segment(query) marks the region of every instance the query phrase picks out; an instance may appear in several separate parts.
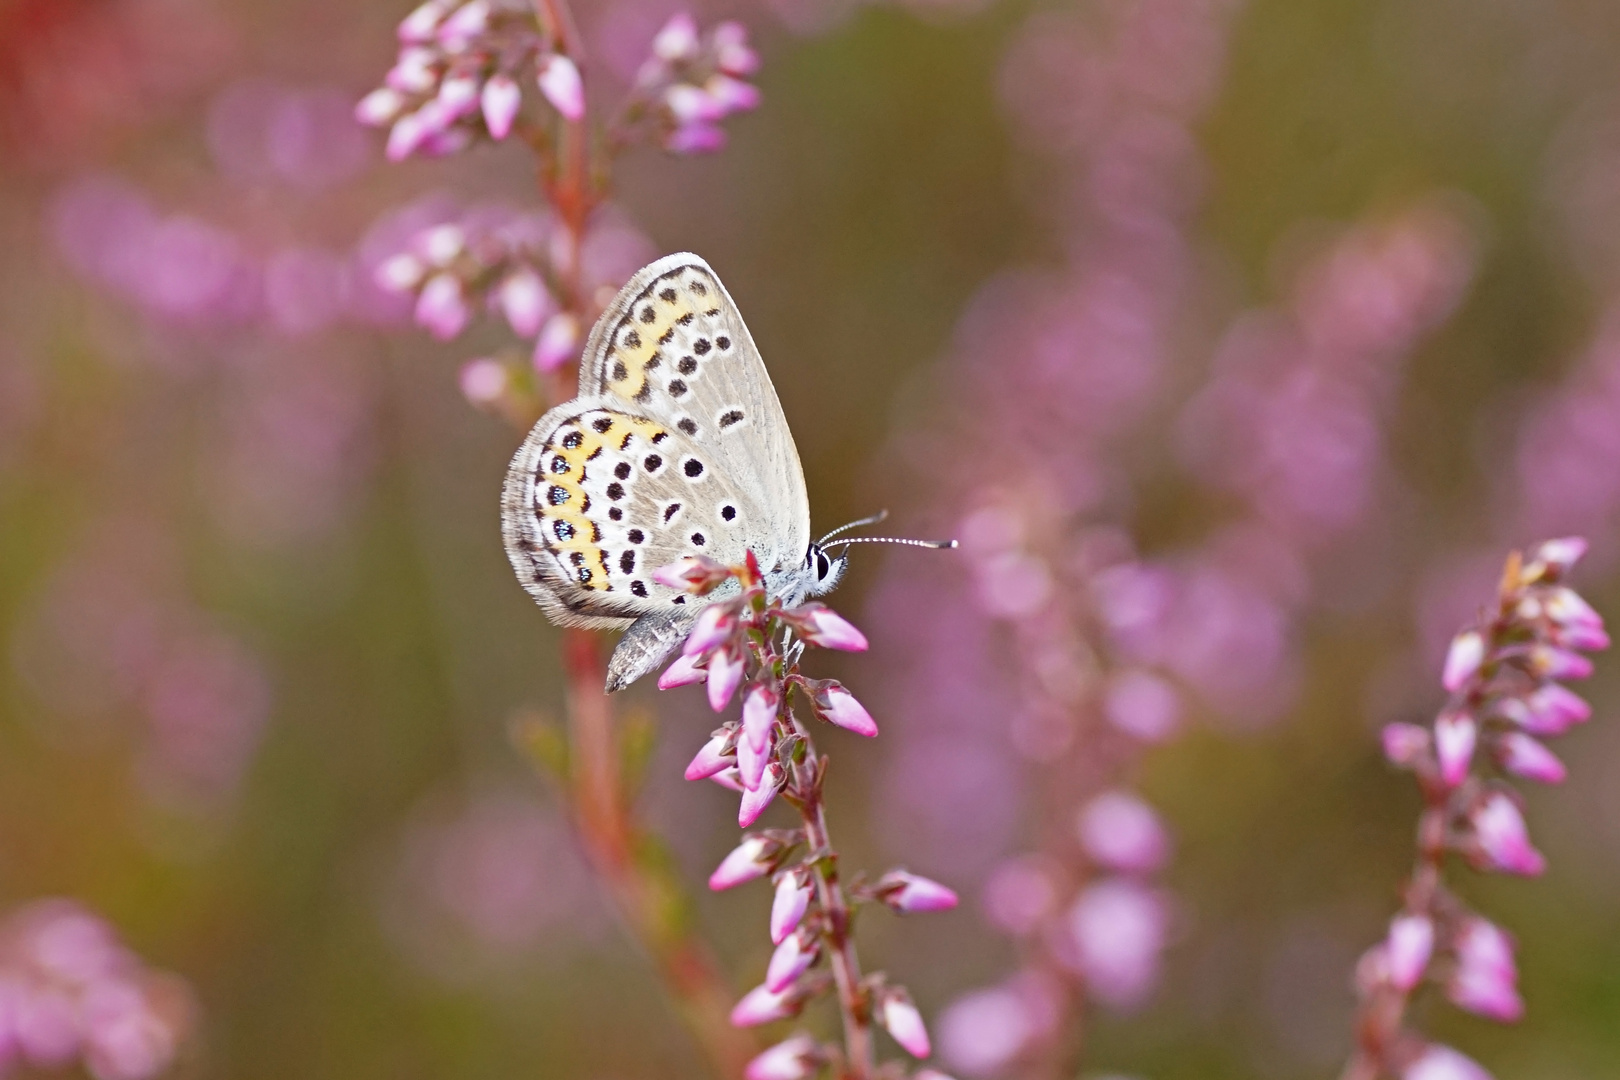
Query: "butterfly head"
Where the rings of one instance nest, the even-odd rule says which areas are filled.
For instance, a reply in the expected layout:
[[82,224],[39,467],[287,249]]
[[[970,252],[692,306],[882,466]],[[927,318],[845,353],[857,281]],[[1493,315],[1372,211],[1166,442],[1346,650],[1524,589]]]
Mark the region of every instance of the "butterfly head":
[[848,563],[847,552],[831,557],[820,544],[812,543],[807,552],[804,568],[804,596],[809,597],[822,596],[832,591],[838,584],[847,569]]

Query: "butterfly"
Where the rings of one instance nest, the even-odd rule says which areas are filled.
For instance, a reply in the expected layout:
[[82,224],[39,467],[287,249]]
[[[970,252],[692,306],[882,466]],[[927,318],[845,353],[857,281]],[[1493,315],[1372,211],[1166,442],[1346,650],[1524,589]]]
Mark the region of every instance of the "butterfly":
[[606,689],[620,690],[662,664],[683,642],[703,606],[736,590],[735,581],[703,598],[657,583],[653,571],[689,556],[704,556],[727,565],[740,564],[751,549],[764,572],[767,592],[788,606],[832,590],[847,569],[847,555],[830,556],[823,546],[833,534],[811,542],[809,505],[803,471],[787,422],[759,352],[730,295],[706,261],[682,252],[658,260],[637,271],[599,318],[581,354],[578,397],[549,410],[532,429],[509,466],[502,495],[503,540],[518,579],[554,623],[570,627],[627,629],[609,662]]

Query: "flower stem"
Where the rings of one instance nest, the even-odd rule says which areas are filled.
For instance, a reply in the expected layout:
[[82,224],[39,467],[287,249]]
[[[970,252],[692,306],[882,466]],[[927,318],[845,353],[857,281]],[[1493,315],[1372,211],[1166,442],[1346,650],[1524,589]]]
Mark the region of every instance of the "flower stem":
[[829,834],[822,794],[827,762],[816,750],[807,731],[789,711],[786,715],[796,733],[803,738],[806,752],[802,761],[795,764],[793,777],[807,842],[814,862],[818,900],[827,920],[825,938],[842,1018],[845,1047],[843,1076],[848,1080],[868,1080],[873,1071],[873,1046],[870,1011],[861,982],[861,970],[855,947],[851,911],[838,876],[837,855]]

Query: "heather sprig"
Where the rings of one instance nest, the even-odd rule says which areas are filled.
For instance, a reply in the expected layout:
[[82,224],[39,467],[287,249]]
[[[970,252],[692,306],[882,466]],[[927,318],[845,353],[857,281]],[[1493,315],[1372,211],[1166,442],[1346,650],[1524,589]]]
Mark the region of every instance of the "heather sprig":
[[1564,580],[1586,549],[1586,541],[1574,537],[1543,542],[1525,557],[1516,551],[1507,561],[1494,604],[1451,641],[1441,678],[1448,700],[1431,725],[1390,724],[1383,733],[1384,754],[1393,764],[1414,774],[1423,797],[1415,867],[1403,890],[1404,903],[1382,942],[1365,952],[1355,972],[1359,997],[1356,1050],[1342,1075],[1344,1080],[1490,1080],[1487,1071],[1458,1051],[1429,1041],[1404,1025],[1408,1005],[1419,990],[1432,985],[1459,1008],[1499,1022],[1514,1022],[1523,1015],[1513,937],[1473,909],[1445,883],[1447,855],[1456,855],[1480,872],[1538,876],[1546,861],[1531,841],[1514,779],[1559,784],[1567,769],[1543,742],[1590,718],[1590,706],[1561,683],[1590,676],[1593,664],[1582,653],[1609,646],[1601,617]]
[[860,905],[881,904],[900,914],[947,910],[957,906],[957,894],[942,884],[897,868],[870,882],[858,877],[847,885],[840,878],[838,853],[828,830],[824,798],[828,759],[815,748],[810,717],[873,738],[879,730],[866,708],[837,680],[809,678],[799,667],[806,643],[844,651],[864,651],[868,642],[855,627],[819,602],[786,606],[770,595],[751,551],[742,565],[726,566],[695,556],[659,570],[658,580],[696,595],[723,594],[702,611],[678,658],[660,678],[660,688],[705,681],[711,708],[722,712],[742,689],[741,716],[717,729],[687,767],[687,779],[711,779],[740,792],[739,825],[748,829],[777,795],[794,807],[801,821],[796,828],[750,832],[710,877],[710,888],[725,889],[764,877],[774,885],[769,927],[774,950],[763,982],[740,999],[730,1017],[736,1026],[753,1026],[796,1016],[814,999],[834,993],[843,1019],[843,1046],[824,1045],[806,1034],[795,1034],[756,1057],[747,1069],[747,1080],[804,1080],[824,1067],[853,1080],[904,1074],[896,1063],[875,1067],[871,1029],[881,1025],[913,1058],[928,1058],[932,1049],[926,1026],[908,991],[880,972],[863,976],[856,950],[853,919]]

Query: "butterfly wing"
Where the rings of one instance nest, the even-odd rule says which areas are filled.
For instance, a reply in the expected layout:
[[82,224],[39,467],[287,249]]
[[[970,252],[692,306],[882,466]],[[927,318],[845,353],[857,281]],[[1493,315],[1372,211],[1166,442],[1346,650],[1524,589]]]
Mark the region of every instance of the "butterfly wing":
[[594,327],[581,364],[580,398],[551,409],[534,427],[509,466],[503,497],[503,533],[509,558],[525,587],[555,623],[612,629],[647,621],[624,642],[640,659],[614,657],[618,686],[657,665],[703,602],[653,581],[652,571],[692,553],[734,563],[751,547],[765,567],[794,564],[808,547],[809,519],[803,476],[786,422],[757,350],[732,301],[706,263],[692,255],[676,255],[654,262],[632,278]]
[[[704,456],[704,467],[732,486],[755,514],[740,533],[767,572],[792,566],[804,559],[810,539],[809,507],[802,469],[787,421],[754,341],[729,294],[707,263],[695,255],[683,253],[662,258],[636,273],[594,327],[582,361],[580,395],[609,399],[692,440]],[[742,549],[730,545],[705,552],[724,561],[740,560]]]

